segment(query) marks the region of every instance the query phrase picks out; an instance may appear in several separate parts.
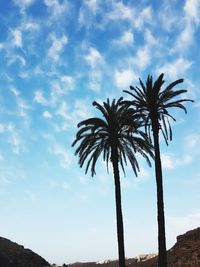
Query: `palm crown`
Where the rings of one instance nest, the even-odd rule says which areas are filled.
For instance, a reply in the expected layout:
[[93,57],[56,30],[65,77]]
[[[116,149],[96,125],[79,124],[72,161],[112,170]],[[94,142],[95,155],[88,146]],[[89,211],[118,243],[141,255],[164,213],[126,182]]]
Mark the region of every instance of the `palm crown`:
[[147,135],[145,134],[138,128],[141,124],[140,116],[135,113],[133,109],[124,105],[123,98],[121,98],[116,101],[115,99],[110,103],[109,99],[101,105],[95,101],[93,104],[102,114],[103,118],[94,117],[83,121],[78,124],[79,130],[76,135],[76,138],[71,146],[73,146],[78,142],[80,142],[75,152],[75,155],[79,154],[79,163],[81,168],[87,159],[86,170],[86,174],[90,167],[92,176],[95,174],[95,169],[96,163],[100,155],[103,154],[103,158],[106,162],[108,167],[108,162],[112,159],[111,152],[113,147],[117,148],[118,160],[124,172],[124,163],[127,164],[127,159],[129,160],[136,175],[139,170],[139,166],[134,152],[139,152],[147,161],[150,166],[150,162],[148,156],[149,155],[153,157],[152,147],[148,140]]
[[152,76],[149,75],[147,79],[145,85],[139,78],[141,88],[137,87],[130,86],[131,91],[123,90],[135,99],[132,101],[126,101],[126,104],[134,106],[141,114],[146,115],[142,118],[145,118],[144,122],[146,131],[150,137],[151,122],[157,122],[158,131],[160,128],[167,144],[168,144],[168,140],[172,141],[172,132],[171,127],[169,122],[169,118],[173,119],[175,122],[175,118],[169,113],[168,108],[177,107],[183,110],[187,113],[186,109],[182,103],[186,101],[194,101],[187,99],[181,99],[175,100],[174,98],[188,91],[183,89],[179,90],[174,90],[174,87],[178,84],[182,83],[184,79],[179,79],[171,83],[164,89],[162,87],[165,81],[163,80],[164,74],[160,74],[157,80],[153,83]]

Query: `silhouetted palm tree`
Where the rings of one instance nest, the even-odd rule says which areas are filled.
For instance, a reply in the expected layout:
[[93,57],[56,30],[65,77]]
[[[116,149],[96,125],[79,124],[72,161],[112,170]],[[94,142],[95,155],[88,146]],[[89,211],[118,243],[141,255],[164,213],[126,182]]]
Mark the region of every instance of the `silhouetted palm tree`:
[[127,93],[133,97],[132,101],[127,100],[126,102],[127,106],[132,106],[137,109],[138,113],[142,115],[144,119],[144,123],[146,131],[150,137],[151,129],[153,134],[153,140],[155,152],[155,170],[157,190],[158,227],[158,246],[159,250],[158,265],[160,267],[166,267],[167,265],[166,243],[165,232],[164,203],[163,198],[163,184],[161,160],[160,156],[159,137],[159,131],[161,130],[167,145],[168,144],[168,140],[172,141],[172,132],[170,124],[169,119],[170,118],[175,121],[175,119],[168,111],[169,108],[174,107],[181,108],[187,113],[186,109],[182,103],[186,101],[193,101],[186,99],[180,99],[176,100],[175,98],[188,91],[186,90],[174,90],[174,87],[178,84],[182,83],[183,79],[177,80],[169,84],[164,90],[162,86],[164,82],[163,78],[164,74],[161,74],[153,84],[152,76],[149,75],[147,79],[145,85],[140,79],[140,87],[134,87],[130,86],[130,91],[125,90],[123,91]]
[[142,131],[138,129],[140,122],[138,115],[135,114],[133,109],[125,107],[123,104],[122,97],[116,101],[115,99],[110,103],[108,99],[102,105],[94,101],[93,104],[102,114],[103,118],[94,117],[83,121],[78,124],[79,130],[76,135],[76,138],[72,145],[73,147],[78,142],[80,142],[74,154],[79,156],[79,163],[81,168],[87,159],[86,170],[86,174],[90,167],[92,176],[95,174],[95,169],[96,163],[100,155],[102,154],[104,160],[107,164],[111,161],[113,169],[115,188],[116,214],[118,243],[119,263],[119,267],[125,267],[124,237],[123,228],[123,223],[121,201],[121,195],[120,180],[119,165],[125,172],[124,165],[129,161],[136,175],[139,170],[139,166],[134,153],[139,152],[146,160],[150,166],[150,162],[148,156],[149,155],[153,156],[151,144],[148,142],[147,137]]

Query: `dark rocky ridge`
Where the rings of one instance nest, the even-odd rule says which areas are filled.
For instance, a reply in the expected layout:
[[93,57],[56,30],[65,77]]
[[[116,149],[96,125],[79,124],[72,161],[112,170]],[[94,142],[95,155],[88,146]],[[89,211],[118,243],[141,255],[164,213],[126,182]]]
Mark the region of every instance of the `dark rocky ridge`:
[[32,251],[28,249],[25,249],[24,247],[5,238],[0,237],[0,267],[45,267],[51,265],[47,262],[43,258]]
[[[184,234],[177,237],[177,241],[175,245],[168,251],[168,267],[200,267],[200,226],[199,228],[189,231]],[[35,253],[28,249],[24,249],[24,247],[10,241],[10,240],[0,237],[0,267],[42,267],[51,266],[44,259]],[[81,263],[77,262],[72,264],[64,265],[62,266],[73,267],[118,267],[118,261],[106,261],[101,263],[95,262]],[[126,260],[126,267],[157,267],[157,257],[141,262],[135,262],[138,260],[134,258]]]
[[[184,234],[177,237],[177,241],[175,245],[169,250],[167,254],[168,260],[168,267],[200,267],[200,226],[199,228],[189,231]],[[126,266],[131,267],[157,267],[157,257],[141,262],[137,262],[136,263],[137,259],[127,259],[126,262]],[[118,262],[116,261],[112,261],[110,262],[101,264],[93,263],[78,263],[72,264],[67,267],[118,267]]]

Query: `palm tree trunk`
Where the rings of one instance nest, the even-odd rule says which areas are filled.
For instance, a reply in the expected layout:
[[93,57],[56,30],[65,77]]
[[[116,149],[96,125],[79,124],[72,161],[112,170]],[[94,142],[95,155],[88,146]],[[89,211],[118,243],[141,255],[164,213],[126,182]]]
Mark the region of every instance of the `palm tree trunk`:
[[119,267],[125,267],[125,258],[124,243],[124,239],[123,220],[121,202],[121,197],[120,178],[119,173],[118,156],[118,152],[116,148],[112,148],[111,155],[113,168],[115,187],[115,191],[116,211],[117,229],[118,247],[119,263]]
[[157,194],[157,206],[158,234],[158,248],[159,252],[158,259],[158,267],[167,267],[167,255],[166,248],[165,227],[165,221],[164,210],[163,189],[163,185],[162,170],[160,154],[159,139],[159,130],[158,123],[152,122],[153,136],[154,140],[155,156],[155,172],[156,176]]

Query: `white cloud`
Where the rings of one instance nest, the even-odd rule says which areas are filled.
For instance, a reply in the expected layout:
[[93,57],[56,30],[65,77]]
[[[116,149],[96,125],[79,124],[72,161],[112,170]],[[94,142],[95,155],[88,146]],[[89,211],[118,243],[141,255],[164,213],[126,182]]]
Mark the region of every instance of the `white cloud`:
[[5,44],[4,43],[0,43],[0,50],[5,48]]
[[33,101],[40,104],[45,106],[48,105],[48,102],[45,98],[42,91],[40,90],[36,90],[34,94],[34,97]]
[[149,176],[149,172],[147,171],[148,170],[142,167],[140,167],[140,172],[138,172],[138,177],[139,181],[147,179]]
[[196,133],[192,134],[191,134],[185,137],[185,144],[188,149],[192,149],[192,150],[197,147],[199,147],[200,141],[200,135]]
[[153,14],[152,13],[152,9],[151,7],[148,7],[144,8],[137,16],[137,11],[135,15],[136,15],[136,20],[133,16],[132,20],[133,18],[133,24],[134,24],[136,28],[141,29],[145,26],[144,25],[146,22],[151,23],[152,21]]
[[68,169],[69,168],[71,164],[71,160],[69,154],[68,156],[67,150],[63,147],[57,144],[55,144],[53,148],[53,151],[52,151],[54,154],[59,156],[60,160],[60,166],[65,169]]
[[26,66],[26,62],[25,58],[19,55],[11,54],[9,55],[9,59],[7,63],[8,65],[9,66],[17,62],[19,62],[22,66]]
[[100,0],[87,0],[85,1],[85,5],[87,5],[90,10],[91,10],[93,14],[96,14],[98,9],[99,9],[100,2],[98,1]]
[[66,92],[67,92],[74,89],[75,82],[73,78],[73,77],[65,75],[63,75],[60,80],[62,84],[63,91]]
[[21,8],[22,11],[24,11],[24,9],[25,9],[34,3],[35,0],[13,0],[14,4]]
[[152,23],[153,14],[152,13],[152,8],[149,6],[146,7],[141,10],[134,8],[124,4],[121,2],[117,2],[113,1],[112,4],[112,10],[105,14],[105,21],[113,20],[117,20],[117,21],[121,20],[125,20],[130,22],[130,24],[139,30],[140,30],[144,27],[145,23]]
[[20,95],[20,93],[16,88],[12,87],[10,90],[16,97]]
[[19,97],[17,98],[17,102],[19,114],[19,116],[26,118],[24,117],[28,118],[27,110],[30,110],[31,109],[31,105],[30,107],[25,100]]
[[40,27],[39,23],[38,23],[34,21],[29,20],[25,22],[24,21],[23,29],[24,31],[33,32],[37,31],[41,28]]
[[69,110],[69,108],[66,102],[64,101],[63,100],[59,107],[57,111],[57,115],[59,115],[65,119],[68,120],[72,117],[71,116]]
[[184,8],[184,10],[186,14],[186,16],[187,16],[192,19],[197,23],[199,23],[200,21],[200,1],[198,0],[186,0]]
[[120,71],[117,69],[116,69],[114,74],[115,84],[120,88],[126,89],[128,87],[132,84],[132,82],[138,79],[137,76],[133,70],[129,68],[130,69],[127,69]]
[[60,59],[60,56],[65,46],[68,42],[68,39],[66,35],[64,33],[61,38],[57,38],[55,34],[53,32],[50,36],[52,43],[52,44],[48,51],[48,57],[52,60],[56,62]]
[[174,163],[170,155],[162,154],[164,155],[161,155],[162,168],[163,167],[165,169],[174,169],[175,167]]
[[146,29],[144,33],[144,37],[147,45],[150,46],[157,45],[158,43],[158,42],[152,34],[152,32],[148,29]]
[[85,57],[85,59],[87,62],[91,67],[91,68],[95,68],[97,65],[102,64],[103,60],[103,58],[101,54],[96,48],[90,47],[89,50],[88,54]]
[[9,142],[12,145],[13,149],[13,153],[19,155],[20,153],[20,152],[24,151],[24,146],[22,140],[19,135],[17,131],[15,126],[11,123],[10,123],[7,128],[9,133],[10,133]]
[[43,112],[43,117],[47,119],[51,119],[52,118],[52,114],[50,112],[46,111]]
[[84,0],[86,1],[82,1],[82,4],[79,10],[79,14],[78,19],[79,24],[81,27],[83,26],[87,28],[87,29],[91,27],[99,27],[99,24],[96,24],[95,17],[96,15],[101,13],[102,10],[100,5],[101,5],[102,2],[98,0]]
[[159,22],[163,29],[168,31],[172,30],[172,28],[176,27],[180,21],[180,19],[178,15],[177,14],[176,9],[174,9],[173,2],[168,0],[163,0],[162,3],[161,8],[159,13],[158,11]]
[[144,47],[138,49],[137,54],[136,52],[136,57],[134,61],[134,62],[140,69],[144,69],[149,65],[151,57],[150,50],[148,46],[144,46]]
[[23,46],[22,36],[22,32],[18,29],[13,30],[11,31],[12,39],[12,45],[13,45],[18,48],[22,48]]
[[23,79],[27,79],[30,78],[30,74],[28,72],[24,71],[20,71],[18,75],[19,77]]
[[91,69],[89,72],[89,76],[88,74],[89,80],[88,85],[90,89],[97,92],[100,91],[100,87],[102,78],[102,70],[105,64],[104,59],[100,52],[95,48],[91,47],[89,47],[87,55],[84,57],[86,62],[88,63]]
[[75,103],[73,116],[74,116],[75,121],[81,119],[85,119],[90,117],[91,115],[90,110],[91,104],[87,102],[89,101],[83,100],[76,100]]
[[96,80],[90,80],[88,84],[88,86],[91,90],[96,92],[100,92],[101,86],[100,82],[99,82]]
[[50,101],[52,105],[55,105],[62,95],[66,95],[70,92],[75,88],[75,80],[72,76],[66,75],[60,75],[59,79],[55,80],[51,80],[51,84],[50,86],[52,87],[51,94],[51,99]]
[[120,38],[113,41],[113,45],[122,46],[133,45],[134,40],[134,36],[132,32],[130,31],[125,31]]
[[10,90],[15,97],[17,106],[17,116],[21,117],[23,119],[23,123],[25,127],[29,126],[30,119],[29,116],[28,111],[32,109],[32,107],[28,104],[27,100],[26,100],[22,98],[20,93],[15,87],[11,87]]
[[69,4],[67,0],[63,0],[62,3],[58,0],[44,0],[45,5],[48,7],[51,15],[51,19],[54,20],[55,18],[57,21],[59,17],[60,19],[62,15],[66,15],[66,14],[69,9]]
[[101,69],[95,68],[94,70],[93,68],[91,72],[90,70],[89,76],[89,80],[90,78],[88,85],[90,89],[96,92],[99,92],[101,87],[102,73]]
[[192,62],[185,59],[181,57],[169,63],[165,63],[162,67],[161,65],[156,71],[158,73],[163,73],[171,79],[176,79],[177,77],[180,78],[179,76],[185,75],[183,74],[192,66]]
[[156,57],[159,50],[159,41],[153,36],[152,32],[148,29],[147,29],[145,30],[144,31],[144,40],[145,42],[143,46],[139,46],[134,56],[128,59],[129,64],[133,64],[139,71],[141,71],[145,69],[151,64],[152,56]]
[[194,37],[195,29],[193,24],[190,20],[186,20],[186,23],[183,24],[183,29],[179,35],[178,36],[175,45],[175,47],[170,51],[175,52],[173,51],[183,52],[192,45],[194,41]]
[[0,123],[0,133],[2,133],[6,131],[7,130],[7,126],[4,124]]
[[184,166],[190,164],[192,162],[193,158],[190,154],[184,155],[183,155],[180,157],[179,158],[177,157],[173,154],[163,154],[161,155],[162,167],[165,169],[171,170],[177,168],[175,167]]
[[130,20],[130,21],[134,18],[134,14],[135,14],[133,9],[132,8],[125,5],[121,2],[112,2],[112,8],[111,12],[110,12],[106,14],[106,18],[110,20]]
[[54,123],[53,125],[55,132],[64,132],[62,131],[66,132],[67,128],[69,128],[69,124],[65,122],[61,124],[58,124]]
[[196,26],[199,25],[200,21],[200,4],[199,0],[186,0],[185,3],[184,8],[184,12],[185,12],[183,17],[179,19],[179,24],[183,25],[182,26],[182,29],[176,40],[175,47],[170,51],[175,52],[173,51],[183,52],[190,47],[194,42],[195,33],[197,28]]

